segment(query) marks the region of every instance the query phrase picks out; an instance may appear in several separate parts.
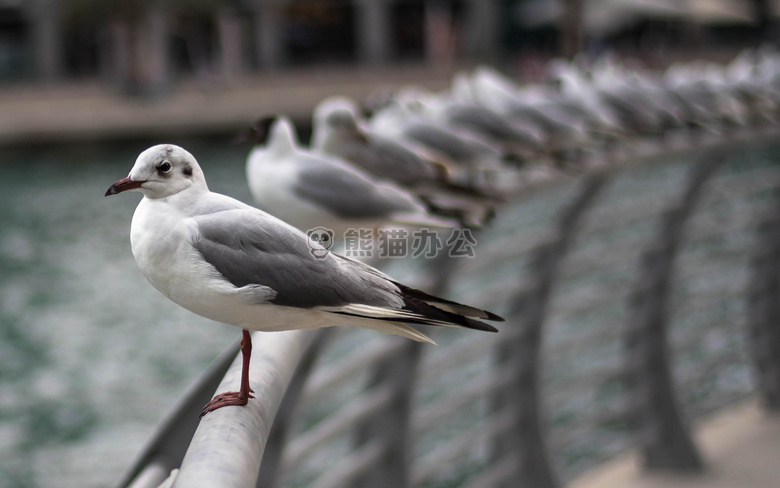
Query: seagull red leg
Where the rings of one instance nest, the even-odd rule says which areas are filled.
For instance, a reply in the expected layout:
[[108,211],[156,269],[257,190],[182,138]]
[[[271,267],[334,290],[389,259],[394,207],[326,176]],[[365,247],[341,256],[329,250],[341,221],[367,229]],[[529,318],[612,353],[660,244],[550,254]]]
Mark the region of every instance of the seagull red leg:
[[221,393],[214,397],[203,409],[201,413],[201,417],[210,412],[225,406],[233,405],[242,406],[247,404],[250,398],[254,398],[252,394],[253,392],[249,383],[249,369],[252,346],[251,336],[248,330],[244,329],[242,331],[241,351],[242,355],[242,371],[240,387],[239,391],[234,391]]

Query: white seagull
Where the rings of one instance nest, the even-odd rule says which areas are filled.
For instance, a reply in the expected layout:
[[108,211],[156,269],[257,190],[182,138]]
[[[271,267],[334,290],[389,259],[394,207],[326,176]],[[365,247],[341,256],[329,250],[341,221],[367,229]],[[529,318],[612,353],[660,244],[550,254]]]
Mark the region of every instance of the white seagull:
[[453,218],[431,215],[423,202],[415,195],[391,182],[378,180],[368,173],[341,159],[312,152],[299,146],[292,123],[287,117],[264,118],[253,127],[260,139],[267,137],[266,144],[255,144],[247,159],[246,174],[252,196],[260,208],[304,231],[320,227],[330,229],[339,237],[352,228],[377,228],[392,224],[407,224],[416,226],[459,227]]
[[392,181],[408,188],[426,184],[448,185],[448,169],[445,165],[422,157],[400,143],[373,133],[358,119],[357,104],[345,97],[329,97],[318,104],[314,111],[312,123],[312,149],[322,154],[343,159],[381,179]]
[[318,104],[313,116],[312,150],[326,156],[340,158],[379,180],[385,180],[397,185],[415,195],[423,202],[431,213],[456,218],[465,225],[472,227],[480,227],[493,216],[495,206],[503,201],[500,197],[488,195],[471,186],[459,184],[451,180],[448,167],[425,158],[398,142],[374,133],[365,127],[364,121],[358,119],[358,108],[356,103],[345,97],[329,97]]
[[405,323],[460,327],[495,332],[495,328],[476,319],[504,320],[493,313],[432,296],[402,284],[368,265],[328,252],[297,229],[266,213],[227,196],[209,191],[203,172],[194,157],[181,147],[165,144],[151,147],[139,155],[128,176],[111,185],[105,196],[138,190],[144,195],[133,216],[130,233],[132,252],[143,274],[151,284],[170,300],[199,315],[243,328],[242,352],[243,366],[240,391],[219,394],[203,408],[203,414],[228,405],[246,405],[251,396],[248,374],[251,345],[249,330],[274,331],[348,325],[399,335],[418,341],[432,342],[427,336]]

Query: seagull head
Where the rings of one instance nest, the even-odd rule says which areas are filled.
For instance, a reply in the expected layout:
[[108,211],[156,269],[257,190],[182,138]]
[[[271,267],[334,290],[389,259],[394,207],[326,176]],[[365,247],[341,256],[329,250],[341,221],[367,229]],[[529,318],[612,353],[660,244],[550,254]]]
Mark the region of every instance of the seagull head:
[[353,112],[344,108],[333,110],[325,119],[325,125],[331,130],[334,135],[350,138],[357,138],[364,142],[368,142],[366,136],[359,127],[357,121]]
[[347,97],[339,96],[334,96],[325,99],[318,104],[313,113],[313,130],[311,147],[316,148],[322,148],[327,145],[327,141],[337,140],[342,141],[357,138],[365,142],[365,136],[359,125],[360,107],[355,101]]
[[116,182],[110,186],[104,196],[108,196],[132,190],[139,191],[149,198],[162,198],[170,196],[193,187],[207,190],[205,178],[202,171],[194,157],[187,151],[180,147],[169,144],[162,144],[150,148],[142,152],[138,157],[128,176]]
[[269,151],[269,155],[276,157],[283,157],[295,153],[298,146],[298,141],[296,131],[293,123],[287,116],[277,116],[270,125],[268,141],[265,148]]

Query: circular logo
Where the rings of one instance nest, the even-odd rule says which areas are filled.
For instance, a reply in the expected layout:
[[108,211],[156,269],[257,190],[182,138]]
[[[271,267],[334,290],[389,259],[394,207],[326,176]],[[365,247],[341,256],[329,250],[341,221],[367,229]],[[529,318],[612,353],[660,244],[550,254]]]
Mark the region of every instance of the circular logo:
[[310,251],[315,258],[322,259],[326,256],[333,243],[334,232],[330,229],[322,227],[318,227],[307,230],[308,242],[310,247]]

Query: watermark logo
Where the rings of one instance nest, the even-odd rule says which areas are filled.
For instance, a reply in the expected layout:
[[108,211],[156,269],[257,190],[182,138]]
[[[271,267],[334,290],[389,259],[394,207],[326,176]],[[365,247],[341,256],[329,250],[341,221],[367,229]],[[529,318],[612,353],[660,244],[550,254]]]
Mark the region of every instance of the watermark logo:
[[320,259],[325,258],[333,244],[334,238],[334,233],[332,230],[322,227],[317,227],[307,231],[307,235],[309,238],[308,242],[310,247],[310,251],[315,258]]
[[[344,234],[343,239],[344,247],[343,254],[348,257],[357,258],[371,258],[375,256],[382,258],[417,258],[431,259],[437,257],[442,252],[453,258],[475,258],[477,241],[470,229],[453,229],[447,238],[443,239],[439,232],[426,228],[411,231],[402,228],[384,229],[376,233],[370,228],[350,228]],[[317,227],[307,231],[312,254],[319,259],[324,258],[333,245],[334,235],[332,230],[322,227]]]

